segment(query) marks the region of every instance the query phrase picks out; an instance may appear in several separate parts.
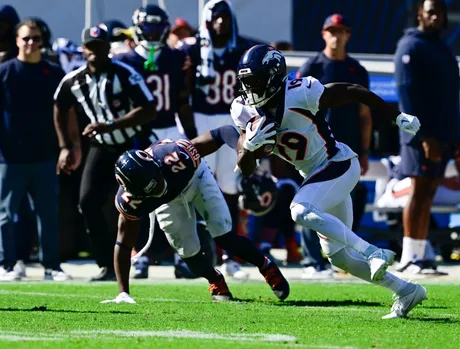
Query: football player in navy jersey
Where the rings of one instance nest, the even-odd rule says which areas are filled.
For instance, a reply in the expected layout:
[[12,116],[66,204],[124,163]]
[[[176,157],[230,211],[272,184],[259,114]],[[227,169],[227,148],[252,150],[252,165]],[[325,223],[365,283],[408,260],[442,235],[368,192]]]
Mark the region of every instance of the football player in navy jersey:
[[[231,125],[230,106],[237,91],[237,67],[239,59],[246,49],[250,48],[254,43],[238,35],[237,21],[230,3],[225,0],[212,0],[207,3],[203,10],[202,20],[196,38],[186,38],[181,49],[190,57],[192,65],[189,84],[192,88],[192,107],[198,134],[226,125]],[[229,206],[233,221],[233,230],[235,234],[238,221],[238,191],[237,180],[238,174],[233,171],[236,165],[236,153],[225,144],[219,151],[205,158],[215,176]],[[224,273],[239,278],[244,278],[248,276],[241,272],[237,263],[224,257]]]
[[188,59],[184,52],[170,48],[166,43],[170,28],[169,15],[157,5],[150,4],[135,10],[133,15],[134,37],[137,46],[128,52],[116,55],[113,57],[129,65],[142,75],[146,83],[157,101],[157,118],[148,125],[150,143],[167,138],[175,140],[185,137],[179,130],[176,123],[176,113],[178,115],[185,133],[188,138],[196,137],[196,131],[194,126],[193,117],[189,103],[189,93],[185,85],[186,77],[186,71],[189,66]]
[[200,251],[201,247],[196,230],[196,209],[206,222],[207,228],[217,245],[252,264],[257,266],[276,296],[282,301],[289,296],[289,285],[277,266],[262,254],[247,238],[231,233],[232,222],[229,210],[219,187],[205,160],[201,160],[201,155],[207,155],[218,150],[225,142],[235,148],[238,138],[238,132],[231,126],[226,126],[206,133],[192,140],[165,140],[154,143],[144,151],[140,150],[131,150],[121,155],[115,166],[115,176],[120,185],[115,201],[115,205],[119,211],[118,234],[115,249],[114,263],[119,287],[119,294],[117,298],[104,302],[129,303],[134,302],[129,295],[129,277],[131,252],[138,235],[140,217],[154,213],[170,244],[178,253],[194,273],[207,279],[210,284],[209,289],[213,300],[231,300],[232,296],[223,276]]
[[[189,92],[186,86],[186,71],[189,66],[189,59],[184,52],[169,47],[166,42],[170,29],[169,15],[157,5],[150,4],[135,10],[133,16],[134,36],[137,46],[128,52],[115,55],[115,58],[131,66],[142,75],[157,102],[156,109],[159,117],[143,128],[149,140],[145,146],[153,142],[164,139],[178,140],[185,137],[176,125],[176,115],[178,116],[186,136],[191,139],[197,135],[194,123],[193,116],[189,102]],[[148,257],[144,256],[136,265],[136,273],[133,278],[148,278]],[[195,277],[187,270],[186,265],[175,255],[176,276]],[[141,234],[137,244],[145,243],[145,234]]]

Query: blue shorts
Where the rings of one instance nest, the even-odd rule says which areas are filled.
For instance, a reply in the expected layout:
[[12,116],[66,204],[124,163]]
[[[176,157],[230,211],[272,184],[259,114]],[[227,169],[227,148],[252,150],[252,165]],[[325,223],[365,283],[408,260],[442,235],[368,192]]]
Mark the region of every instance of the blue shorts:
[[401,161],[399,165],[399,173],[401,178],[418,176],[430,178],[444,178],[446,166],[451,158],[453,158],[454,150],[452,143],[440,143],[441,151],[441,162],[435,162],[431,161],[425,157],[425,154],[421,143],[417,142],[417,144],[404,144],[400,146],[400,151]]

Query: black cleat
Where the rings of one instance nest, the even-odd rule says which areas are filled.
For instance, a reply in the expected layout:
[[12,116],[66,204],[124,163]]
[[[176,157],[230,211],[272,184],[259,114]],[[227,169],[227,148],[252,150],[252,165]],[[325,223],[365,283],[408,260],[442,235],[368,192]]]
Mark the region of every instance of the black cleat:
[[266,258],[264,268],[259,269],[261,273],[264,277],[266,282],[271,288],[273,292],[279,300],[285,300],[289,296],[290,290],[289,284],[281,272],[277,265],[273,262]]

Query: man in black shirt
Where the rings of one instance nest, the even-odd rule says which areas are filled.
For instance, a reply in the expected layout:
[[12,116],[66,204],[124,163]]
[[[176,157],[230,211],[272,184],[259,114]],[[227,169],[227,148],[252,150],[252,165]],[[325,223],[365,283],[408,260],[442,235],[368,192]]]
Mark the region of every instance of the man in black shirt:
[[58,162],[58,171],[70,172],[78,167],[81,160],[80,140],[75,114],[75,108],[78,102],[91,122],[81,133],[91,139],[90,147],[83,171],[80,192],[80,208],[85,220],[93,245],[93,251],[98,265],[103,268],[101,274],[91,279],[95,281],[115,280],[113,265],[113,246],[115,235],[111,234],[102,210],[110,194],[116,187],[116,182],[112,180],[114,163],[122,152],[135,147],[134,140],[140,126],[152,120],[156,115],[154,99],[141,76],[131,67],[119,61],[109,58],[110,45],[107,32],[99,27],[92,27],[83,31],[83,51],[87,64],[65,76],[55,93],[55,124],[61,150]]

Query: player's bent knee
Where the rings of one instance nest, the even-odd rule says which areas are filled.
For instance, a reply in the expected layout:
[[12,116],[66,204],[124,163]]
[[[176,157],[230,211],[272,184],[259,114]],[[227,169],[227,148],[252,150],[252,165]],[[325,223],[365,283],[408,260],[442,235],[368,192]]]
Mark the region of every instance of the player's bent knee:
[[324,220],[322,216],[322,212],[315,206],[309,203],[303,203],[295,205],[291,209],[291,216],[294,221],[298,224],[304,227],[317,231],[321,231],[321,228],[324,224]]

